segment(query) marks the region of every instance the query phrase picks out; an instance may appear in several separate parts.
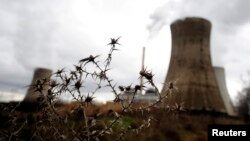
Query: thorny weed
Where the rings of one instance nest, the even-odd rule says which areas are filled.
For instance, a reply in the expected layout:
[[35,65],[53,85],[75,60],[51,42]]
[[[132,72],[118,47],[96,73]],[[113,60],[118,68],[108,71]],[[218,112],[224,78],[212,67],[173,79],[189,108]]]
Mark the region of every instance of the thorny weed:
[[[34,88],[34,92],[40,92],[41,96],[43,99],[39,101],[43,105],[39,112],[34,114],[27,114],[27,116],[20,115],[17,111],[13,110],[13,107],[4,107],[4,111],[12,110],[9,114],[10,121],[9,126],[9,130],[5,129],[1,130],[0,135],[0,140],[18,140],[22,139],[31,140],[72,140],[77,141],[84,140],[88,141],[93,140],[97,141],[100,140],[119,140],[124,139],[126,134],[131,133],[135,133],[139,134],[144,129],[149,127],[151,122],[154,118],[149,114],[145,115],[145,120],[141,122],[139,126],[132,128],[127,128],[129,129],[122,128],[114,134],[113,127],[118,123],[120,123],[122,118],[128,113],[138,112],[143,114],[150,111],[153,108],[167,105],[159,105],[169,96],[167,95],[162,96],[159,91],[154,82],[154,74],[145,68],[139,72],[139,76],[147,80],[142,86],[138,84],[136,85],[121,86],[116,83],[109,77],[108,72],[111,70],[110,65],[113,58],[113,53],[118,50],[117,45],[120,45],[119,41],[120,37],[116,39],[111,37],[111,42],[107,44],[111,47],[107,56],[104,62],[98,60],[99,55],[91,55],[80,60],[77,65],[74,65],[74,70],[66,71],[65,68],[57,70],[52,76],[51,80],[44,79],[36,81],[34,85],[30,86]],[[93,104],[94,96],[96,92],[106,87],[110,89],[115,96],[113,102],[121,104],[122,110],[118,112],[113,110],[108,110],[108,117],[100,117],[105,113],[97,113],[94,115],[87,115],[86,110],[88,106]],[[61,115],[56,108],[57,98],[63,94],[67,94],[71,96],[73,100],[78,102],[79,105],[67,114]],[[158,97],[158,100],[150,104],[142,104],[139,106],[135,99],[136,94],[141,90],[149,86],[155,88],[155,93]],[[90,92],[85,92],[85,85],[90,78],[96,85],[95,89]],[[131,95],[131,99],[127,100],[121,99],[120,95],[125,93]],[[168,86],[169,93],[172,93],[172,90],[176,88],[172,82]],[[95,69],[90,71],[88,68],[91,64]],[[178,105],[173,109],[182,110],[182,108]],[[49,87],[45,94],[45,86]],[[75,122],[72,122],[72,117]],[[49,132],[50,136],[47,135]]]

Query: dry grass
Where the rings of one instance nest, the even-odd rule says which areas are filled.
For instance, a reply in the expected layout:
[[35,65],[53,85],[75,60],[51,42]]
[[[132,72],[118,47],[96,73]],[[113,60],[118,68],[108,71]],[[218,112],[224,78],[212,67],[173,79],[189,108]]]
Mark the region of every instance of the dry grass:
[[[105,104],[99,104],[97,105],[91,104],[85,107],[85,111],[87,116],[91,116],[95,114],[101,113],[103,114],[107,113],[111,110],[118,112],[122,111],[122,108],[120,104],[118,103],[108,102]],[[64,105],[57,108],[58,113],[62,115],[66,113],[69,113],[80,106],[82,105],[78,102],[72,102],[68,104],[64,104]]]
[[[149,115],[153,116],[153,120],[150,127],[142,131],[138,134],[132,131],[126,135],[126,140],[145,141],[152,141],[150,140],[159,141],[207,141],[207,128],[209,124],[245,124],[245,123],[242,117],[231,117],[224,114],[208,112],[194,112],[196,113],[188,112],[173,112],[163,109],[159,109],[155,108],[150,111],[151,112],[145,111],[143,116],[141,112],[130,112],[123,114],[129,121],[127,121],[129,125],[127,126],[135,127],[139,128],[140,122],[144,120],[144,116],[149,116]],[[90,115],[94,115],[93,111],[99,111],[97,112],[104,113],[108,113],[109,110],[113,110],[118,112],[122,112],[122,107],[116,103],[109,102],[109,103],[102,105],[94,105],[88,106],[87,111],[92,111],[93,112],[86,112]],[[71,110],[78,106],[75,102],[61,107],[65,110]],[[136,107],[143,105],[138,103],[137,103]]]
[[207,129],[209,124],[245,124],[243,118],[237,117],[231,117],[221,114],[215,116],[213,113],[202,113],[194,114],[189,112],[179,113],[178,114],[174,113],[169,113],[163,110],[164,109],[160,109],[152,112],[153,118],[154,116],[155,121],[152,122],[151,126],[142,133],[137,135],[131,134],[128,138],[128,140],[145,141],[155,140],[158,141],[206,141],[207,139]]
[[[122,109],[119,104],[110,102],[102,105],[90,105],[85,108],[86,114],[90,117],[94,116],[98,113],[100,113],[97,124],[92,130],[100,130],[105,128],[105,123],[112,119],[111,115],[108,114],[111,109],[124,116],[112,126],[113,135],[106,134],[98,139],[103,141],[110,140],[114,140],[120,134],[123,129],[127,132],[123,136],[123,140],[148,141],[154,140],[155,141],[207,141],[207,125],[212,124],[245,124],[243,118],[237,117],[231,117],[221,114],[208,113],[204,112],[203,113],[199,112],[195,113],[189,112],[178,112],[155,108],[150,111],[137,111],[122,113]],[[80,117],[78,113],[74,113],[77,108],[80,104],[76,102],[71,102],[73,103],[63,105],[56,108],[58,113],[60,113],[60,117],[68,117],[68,122],[63,122],[59,120],[53,122],[53,128],[47,128],[46,130],[42,128],[35,128],[35,126],[39,126],[39,120],[43,119],[42,123],[46,127],[49,123],[50,118],[45,116],[43,112],[29,113],[24,113],[20,112],[15,115],[17,117],[16,127],[8,123],[13,118],[8,116],[4,117],[2,112],[0,117],[1,123],[7,123],[5,124],[1,124],[0,128],[1,132],[9,132],[16,131],[26,119],[29,122],[21,130],[17,137],[13,137],[13,139],[20,140],[30,139],[33,140],[55,140],[54,136],[56,135],[54,128],[58,130],[63,131],[63,135],[57,137],[58,140],[63,140],[74,139],[74,134],[71,133],[69,126],[76,131],[81,131],[84,126],[84,119]],[[142,128],[142,130],[138,130],[148,116],[152,116],[149,128]],[[39,135],[35,130],[39,130]]]

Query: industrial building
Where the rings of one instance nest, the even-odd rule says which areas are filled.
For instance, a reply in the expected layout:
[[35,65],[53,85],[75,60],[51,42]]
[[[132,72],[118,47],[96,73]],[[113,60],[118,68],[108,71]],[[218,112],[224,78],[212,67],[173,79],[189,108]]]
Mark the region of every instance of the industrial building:
[[210,52],[210,40],[211,24],[208,20],[201,18],[191,17],[175,21],[171,24],[172,48],[170,62],[167,74],[165,81],[164,86],[161,93],[163,95],[168,95],[170,87],[167,85],[176,81],[174,84],[178,89],[175,94],[169,95],[167,102],[170,105],[184,103],[185,108],[189,110],[199,110],[214,111],[232,114],[232,104],[229,97],[224,80],[222,82],[223,76],[219,73],[216,74],[212,64]]

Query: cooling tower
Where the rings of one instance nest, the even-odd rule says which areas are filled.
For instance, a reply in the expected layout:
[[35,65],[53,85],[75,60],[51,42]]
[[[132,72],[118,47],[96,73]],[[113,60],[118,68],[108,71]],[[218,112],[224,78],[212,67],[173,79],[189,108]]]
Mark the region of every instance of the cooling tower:
[[46,103],[44,103],[44,99],[46,98],[47,92],[49,88],[48,85],[45,85],[49,83],[47,83],[44,85],[42,85],[42,95],[40,91],[36,91],[37,89],[35,86],[38,80],[47,79],[45,80],[50,80],[50,78],[52,74],[52,70],[43,68],[37,68],[34,73],[33,78],[26,95],[24,99],[19,105],[16,109],[16,110],[28,112],[32,112],[40,109],[46,105]]
[[[33,102],[37,102],[38,100],[38,98],[44,98],[42,94],[40,92],[36,91],[36,88],[34,86],[37,81],[37,80],[41,80],[45,78],[49,81],[52,74],[52,70],[43,68],[37,68],[34,73],[32,81],[30,86],[27,92],[26,96],[23,101],[24,102],[32,103]],[[46,95],[48,90],[48,85],[44,85],[43,88],[43,89],[42,93]]]
[[227,112],[229,114],[227,115],[235,116],[236,114],[236,113],[234,109],[233,104],[230,98],[226,85],[225,73],[224,68],[220,67],[214,67],[215,75],[216,75],[217,83],[218,83],[221,95],[222,98]]
[[217,83],[216,78],[212,64],[210,54],[210,36],[211,24],[208,20],[200,18],[186,18],[182,20],[178,20],[171,24],[172,48],[169,68],[168,71],[164,86],[162,91],[162,95],[165,95],[168,91],[168,83],[177,81],[175,85],[178,87],[178,92],[173,94],[169,96],[166,102],[170,105],[184,103],[184,107],[189,110],[212,110],[220,112],[226,112],[224,104]]

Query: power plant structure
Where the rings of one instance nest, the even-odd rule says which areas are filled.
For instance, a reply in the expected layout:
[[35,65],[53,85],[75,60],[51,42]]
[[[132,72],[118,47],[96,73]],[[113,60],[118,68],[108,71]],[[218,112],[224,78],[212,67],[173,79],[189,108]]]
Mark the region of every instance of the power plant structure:
[[[52,74],[52,70],[44,68],[39,68],[35,69],[33,77],[31,84],[23,101],[28,102],[33,102],[37,101],[37,99],[41,97],[41,92],[37,91],[36,90],[35,83],[36,85],[37,81],[42,81],[40,80],[45,79],[50,80],[50,78]],[[42,93],[46,94],[49,88],[49,86],[48,85],[44,85],[43,88]]]
[[220,67],[214,67],[214,69],[218,85],[219,85],[220,92],[228,115],[234,116],[238,115],[237,114],[235,110],[232,102],[229,95],[226,85],[225,72],[224,68]]
[[28,89],[25,97],[21,103],[19,109],[27,111],[33,110],[37,109],[37,106],[41,105],[46,98],[47,93],[49,88],[49,85],[44,84],[42,87],[42,91],[41,92],[37,91],[37,87],[35,86],[38,82],[39,83],[38,81],[40,81],[41,84],[43,82],[41,81],[45,79],[49,81],[52,74],[52,70],[44,68],[38,68],[36,69],[35,69],[33,77],[31,84]]
[[227,111],[226,105],[222,95],[229,93],[221,93],[212,64],[210,53],[210,39],[211,23],[207,20],[202,18],[192,17],[178,20],[171,24],[172,46],[171,56],[170,61],[168,72],[166,77],[164,86],[161,93],[162,95],[166,95],[169,91],[169,87],[167,84],[177,81],[174,85],[176,85],[178,89],[177,92],[169,96],[166,102],[167,104],[172,105],[184,103],[184,107],[189,110],[199,110],[214,111],[226,113]]
[[151,88],[147,89],[145,92],[145,94],[140,93],[142,92],[137,93],[134,95],[133,96],[134,91],[133,90],[129,92],[125,92],[119,95],[119,98],[124,101],[130,102],[133,99],[134,102],[144,103],[148,103],[151,104],[158,101],[159,99],[159,97],[156,92],[155,89]]
[[[236,115],[233,105],[226,87],[225,72],[223,68],[219,67],[213,67],[210,52],[210,41],[211,23],[207,20],[202,18],[192,17],[178,20],[171,24],[172,48],[170,62],[167,74],[161,95],[169,95],[166,102],[169,106],[183,103],[185,109],[190,110],[200,110],[221,112],[230,115]],[[36,90],[34,86],[39,80],[44,79],[49,80],[52,74],[52,70],[44,68],[37,68],[34,73],[33,79],[25,97],[21,104],[25,107],[32,107],[29,105],[39,104],[39,99],[45,99],[49,86],[47,85],[43,86],[42,94]],[[156,102],[158,99],[154,92],[150,91],[144,95],[136,95],[135,100],[139,102]],[[170,85],[176,85],[177,89],[175,94],[169,94],[169,90],[176,88]],[[131,97],[129,94],[124,94],[119,97],[125,100]]]

